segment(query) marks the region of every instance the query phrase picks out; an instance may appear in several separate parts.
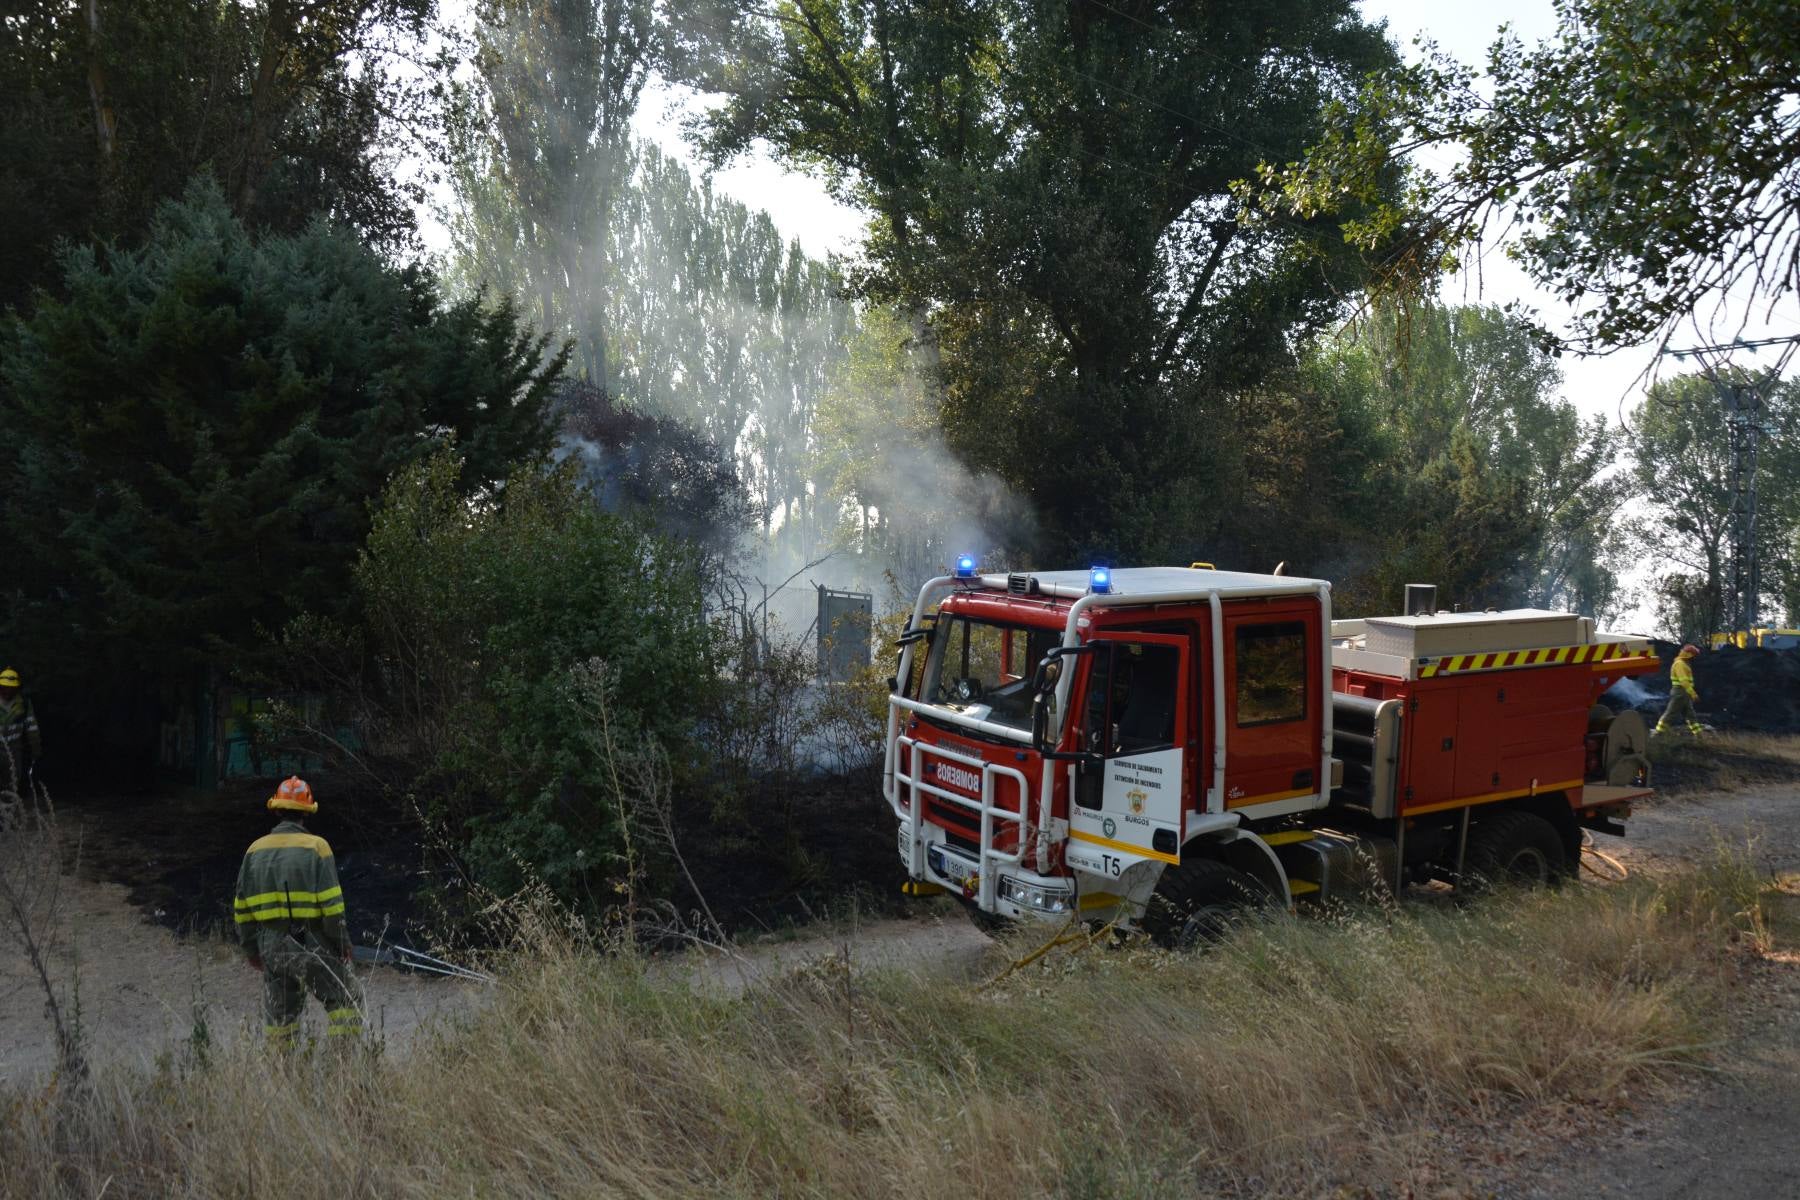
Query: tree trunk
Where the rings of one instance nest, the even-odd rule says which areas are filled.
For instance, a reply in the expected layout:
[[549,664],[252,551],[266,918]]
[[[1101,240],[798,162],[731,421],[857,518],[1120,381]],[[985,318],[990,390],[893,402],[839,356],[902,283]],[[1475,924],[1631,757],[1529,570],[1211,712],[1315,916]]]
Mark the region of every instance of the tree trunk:
[[115,163],[116,119],[111,105],[101,47],[101,19],[98,0],[87,0],[86,5],[88,63],[87,68],[88,86],[95,124],[97,154],[99,162],[99,209],[109,227],[116,203],[116,167]]
[[252,89],[249,125],[241,155],[236,207],[240,215],[247,215],[255,202],[261,178],[273,156],[272,142],[286,112],[288,101],[277,94],[284,72],[285,60],[291,51],[298,17],[290,0],[270,0],[261,42],[256,76]]

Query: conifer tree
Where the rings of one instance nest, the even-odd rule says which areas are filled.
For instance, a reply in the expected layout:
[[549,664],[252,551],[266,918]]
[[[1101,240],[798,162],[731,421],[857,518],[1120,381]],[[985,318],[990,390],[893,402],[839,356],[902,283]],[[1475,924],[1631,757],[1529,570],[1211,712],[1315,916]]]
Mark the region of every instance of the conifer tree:
[[163,208],[142,248],[65,251],[63,287],[0,327],[0,438],[14,453],[0,484],[0,549],[14,566],[3,634],[26,658],[55,661],[59,678],[117,679],[120,672],[178,673],[243,665],[271,631],[304,609],[331,614],[342,606],[352,563],[369,527],[368,505],[395,471],[452,439],[464,457],[466,486],[478,490],[504,478],[509,464],[545,453],[550,435],[546,399],[563,360],[523,326],[510,302],[479,297],[446,306],[427,270],[392,268],[350,234],[319,223],[296,235],[252,235],[214,184],[203,180]]

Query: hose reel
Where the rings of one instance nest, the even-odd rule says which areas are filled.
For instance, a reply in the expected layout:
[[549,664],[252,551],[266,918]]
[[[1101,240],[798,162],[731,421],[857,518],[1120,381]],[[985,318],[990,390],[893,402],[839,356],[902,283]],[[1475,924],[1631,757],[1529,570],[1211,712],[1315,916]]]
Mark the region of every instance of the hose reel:
[[1590,712],[1589,732],[1605,736],[1600,755],[1600,773],[1607,784],[1618,786],[1647,786],[1651,776],[1651,767],[1647,754],[1649,739],[1648,726],[1642,714],[1630,709],[1614,714],[1604,706],[1597,705]]

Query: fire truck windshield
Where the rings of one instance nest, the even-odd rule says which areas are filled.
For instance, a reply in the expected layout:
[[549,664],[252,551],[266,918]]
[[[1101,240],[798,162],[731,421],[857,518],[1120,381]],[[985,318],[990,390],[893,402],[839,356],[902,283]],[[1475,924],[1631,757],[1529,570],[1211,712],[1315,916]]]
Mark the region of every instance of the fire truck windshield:
[[925,674],[924,700],[971,717],[1026,730],[1031,723],[1032,680],[1037,664],[1061,639],[1057,631],[1006,626],[954,616],[940,619],[934,634]]

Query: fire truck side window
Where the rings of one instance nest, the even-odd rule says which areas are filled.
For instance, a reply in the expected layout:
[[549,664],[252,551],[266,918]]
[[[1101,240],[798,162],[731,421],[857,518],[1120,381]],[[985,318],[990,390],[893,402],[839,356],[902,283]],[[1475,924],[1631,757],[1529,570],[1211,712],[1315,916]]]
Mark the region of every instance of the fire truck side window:
[[1173,647],[1160,645],[1114,644],[1097,653],[1090,669],[1084,718],[1084,741],[1088,750],[1109,757],[1173,746],[1175,739],[1176,692],[1179,674],[1179,652]]
[[1307,702],[1305,629],[1301,621],[1238,626],[1235,637],[1235,668],[1236,724],[1241,727],[1287,722],[1305,718]]

